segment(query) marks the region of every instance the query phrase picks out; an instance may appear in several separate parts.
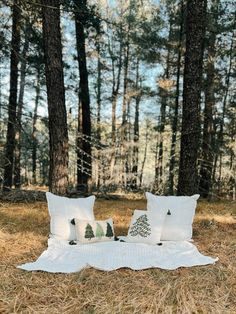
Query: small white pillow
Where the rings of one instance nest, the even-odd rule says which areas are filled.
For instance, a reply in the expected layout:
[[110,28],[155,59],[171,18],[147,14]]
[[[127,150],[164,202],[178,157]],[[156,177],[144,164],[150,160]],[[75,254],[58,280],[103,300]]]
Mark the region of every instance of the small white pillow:
[[52,237],[57,237],[61,238],[65,240],[76,240],[75,226],[71,224],[71,219],[76,218],[86,220],[86,219],[90,220],[94,220],[94,216],[93,209],[95,200],[95,196],[91,196],[86,198],[69,198],[55,195],[47,191],[46,195],[50,217],[50,232]]
[[113,221],[111,218],[107,220],[100,221],[90,220],[82,220],[74,218],[75,223],[76,237],[78,242],[83,243],[92,243],[96,242],[113,241],[114,239],[114,234]]
[[201,196],[197,194],[192,196],[157,196],[150,193],[146,191],[147,205],[147,210],[151,212],[158,212],[159,210],[166,209],[167,213],[162,232],[161,236],[161,240],[182,241],[187,240],[191,240],[192,236],[192,225],[194,217],[198,198]]
[[143,210],[135,210],[133,215],[131,221],[128,232],[128,235],[125,242],[134,242],[152,244],[158,244],[160,241],[162,229],[165,219],[167,212],[164,208],[160,210],[155,212],[150,212]]

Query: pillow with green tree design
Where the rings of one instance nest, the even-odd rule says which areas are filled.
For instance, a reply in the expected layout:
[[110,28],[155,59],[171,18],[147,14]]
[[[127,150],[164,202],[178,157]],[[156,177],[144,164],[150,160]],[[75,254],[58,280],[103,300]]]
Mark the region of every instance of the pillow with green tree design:
[[161,234],[165,219],[167,214],[167,210],[163,209],[156,213],[150,212],[143,210],[135,210],[131,220],[126,241],[127,242],[134,242],[152,244],[157,244],[160,242]]
[[76,233],[76,237],[78,242],[83,243],[90,243],[108,241],[113,241],[114,239],[114,231],[113,222],[112,218],[105,220],[97,220],[99,221],[93,220],[82,220],[78,219],[74,219]]

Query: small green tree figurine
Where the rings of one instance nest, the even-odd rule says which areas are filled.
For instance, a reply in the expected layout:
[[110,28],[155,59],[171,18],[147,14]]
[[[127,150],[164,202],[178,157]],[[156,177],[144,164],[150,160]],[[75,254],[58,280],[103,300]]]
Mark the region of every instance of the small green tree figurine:
[[87,224],[85,231],[85,238],[89,239],[90,241],[92,237],[93,239],[94,237],[94,235],[92,227],[90,224]]
[[96,237],[101,238],[105,235],[102,227],[99,223],[97,223],[96,232]]
[[114,236],[112,228],[110,224],[108,222],[107,224],[106,237],[109,237],[110,238]]
[[130,233],[130,235],[135,237],[136,236],[138,235],[142,237],[146,237],[150,235],[151,234],[151,230],[150,225],[148,221],[147,215],[145,214],[143,215],[142,215],[138,218],[137,219],[131,228]]

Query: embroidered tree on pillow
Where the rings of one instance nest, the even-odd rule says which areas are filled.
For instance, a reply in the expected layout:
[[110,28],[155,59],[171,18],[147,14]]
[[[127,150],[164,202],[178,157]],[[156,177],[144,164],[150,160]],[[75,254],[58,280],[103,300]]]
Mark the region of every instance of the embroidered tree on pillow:
[[100,238],[100,239],[105,235],[102,227],[99,223],[97,223],[96,232],[96,237]]
[[113,237],[114,233],[113,235],[113,231],[111,226],[108,222],[107,224],[106,237],[110,237],[109,238]]
[[143,215],[142,215],[138,218],[137,219],[133,224],[130,231],[130,235],[134,237],[140,235],[138,236],[145,237],[146,237],[150,235],[151,233],[151,229],[150,225],[148,221],[148,218],[146,214],[145,214]]
[[89,239],[90,240],[95,237],[94,234],[92,227],[90,224],[87,224],[85,231],[85,238]]

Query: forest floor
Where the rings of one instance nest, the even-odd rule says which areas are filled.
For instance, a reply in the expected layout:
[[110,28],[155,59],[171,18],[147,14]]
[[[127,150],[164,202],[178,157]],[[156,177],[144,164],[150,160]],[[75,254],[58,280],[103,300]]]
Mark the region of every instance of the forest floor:
[[[172,271],[157,269],[151,269],[140,271],[134,271],[127,269],[105,272],[93,269],[88,269],[72,274],[54,274],[42,272],[28,272],[15,268],[19,264],[35,260],[46,248],[49,231],[49,219],[46,202],[27,202],[15,203],[0,201],[0,313],[84,313],[88,314],[97,313],[109,314],[118,313],[182,313],[216,313],[223,314],[236,312],[236,204],[228,201],[212,203],[200,201],[197,210],[194,222],[194,242],[202,254],[220,258],[215,265],[182,268]],[[126,235],[131,215],[134,209],[145,209],[145,200],[118,199],[120,200],[97,200],[95,208],[96,217],[102,219],[113,216],[115,224],[116,235]]]

